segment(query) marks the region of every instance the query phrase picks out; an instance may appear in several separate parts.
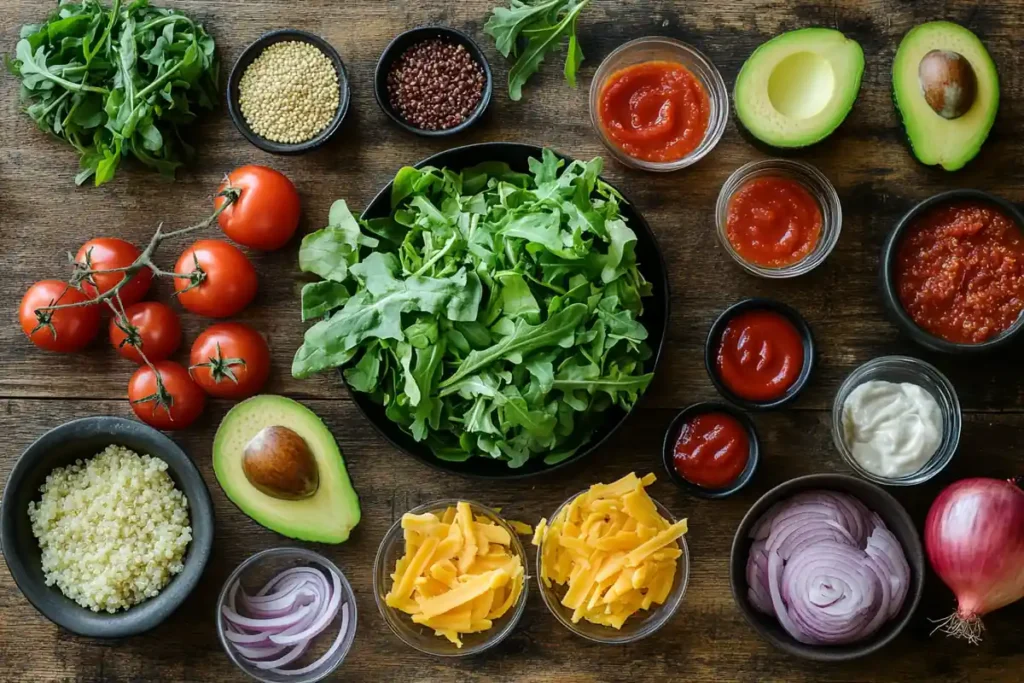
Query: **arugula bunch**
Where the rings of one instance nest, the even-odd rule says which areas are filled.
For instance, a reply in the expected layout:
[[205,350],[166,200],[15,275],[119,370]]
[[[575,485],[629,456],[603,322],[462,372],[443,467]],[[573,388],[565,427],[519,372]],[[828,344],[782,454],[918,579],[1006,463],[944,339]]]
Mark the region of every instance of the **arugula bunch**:
[[591,0],[511,0],[509,8],[496,7],[484,27],[484,31],[495,39],[497,49],[504,57],[515,56],[516,60],[509,73],[509,97],[516,102],[522,98],[522,87],[539,68],[546,55],[558,48],[563,37],[568,36],[568,45],[564,68],[564,76],[571,87],[576,87],[576,74],[584,57],[576,35],[578,16]]
[[629,410],[651,381],[642,369],[650,354],[645,327],[638,319],[651,288],[638,269],[634,250],[637,237],[620,214],[621,195],[598,178],[602,160],[564,162],[545,149],[541,160],[530,159],[530,174],[514,172],[504,163],[486,163],[458,172],[430,167],[401,169],[393,182],[390,216],[358,222],[341,199],[331,209],[328,227],[306,236],[299,251],[300,268],[323,278],[302,288],[302,320],[322,318],[309,329],[293,360],[292,374],[300,378],[341,365],[349,386],[385,406],[387,416],[442,459],[459,462],[473,456],[495,457],[517,468],[536,455],[550,465],[568,457],[588,441],[606,410],[615,404]]
[[198,109],[213,109],[218,97],[218,68],[214,41],[201,25],[176,10],[150,7],[147,0],[134,0],[126,4],[117,0],[107,9],[97,0],[84,0],[80,3],[63,3],[43,24],[23,26],[13,59],[6,57],[8,69],[21,80],[21,95],[29,115],[41,129],[69,142],[79,151],[81,172],[75,177],[78,185],[92,177],[97,186],[111,180],[122,158],[129,155],[170,177],[195,151],[181,138],[180,127],[193,121]]

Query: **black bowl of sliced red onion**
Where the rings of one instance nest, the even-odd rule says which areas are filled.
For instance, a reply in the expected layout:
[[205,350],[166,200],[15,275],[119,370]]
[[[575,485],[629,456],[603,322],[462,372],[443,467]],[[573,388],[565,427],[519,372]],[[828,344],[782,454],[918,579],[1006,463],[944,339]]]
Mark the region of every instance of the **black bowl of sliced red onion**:
[[893,640],[909,622],[920,601],[924,585],[925,562],[921,540],[909,515],[893,497],[871,482],[844,475],[821,474],[795,478],[771,490],[755,503],[742,521],[735,535],[731,553],[730,580],[734,598],[745,618],[764,639],[788,653],[816,661],[845,661],[871,654]]
[[218,633],[224,649],[235,664],[247,674],[264,683],[312,683],[323,679],[335,670],[345,658],[354,640],[356,628],[356,604],[350,584],[336,565],[317,553],[300,548],[274,548],[255,554],[236,568],[224,585],[218,601],[217,612]]

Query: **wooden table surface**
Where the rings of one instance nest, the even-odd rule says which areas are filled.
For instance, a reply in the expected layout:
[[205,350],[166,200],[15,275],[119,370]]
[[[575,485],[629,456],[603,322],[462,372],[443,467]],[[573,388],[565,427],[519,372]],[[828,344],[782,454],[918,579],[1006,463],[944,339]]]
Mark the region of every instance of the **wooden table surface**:
[[[335,679],[355,681],[726,681],[1024,681],[1024,601],[991,615],[980,647],[929,636],[929,620],[951,612],[953,596],[933,575],[912,625],[888,649],[858,662],[826,666],[799,661],[772,649],[742,620],[729,591],[727,557],[735,528],[748,507],[770,487],[801,474],[845,470],[830,441],[830,407],[839,383],[857,365],[879,355],[904,352],[932,361],[952,378],[964,406],[962,448],[949,469],[928,485],[894,492],[919,524],[940,487],[966,475],[1010,476],[1024,470],[1016,436],[1024,425],[1024,404],[1015,354],[970,361],[933,356],[910,344],[885,319],[875,283],[881,242],[898,217],[917,201],[944,189],[973,186],[1022,202],[1020,161],[1024,153],[1024,53],[1020,49],[1024,4],[1013,1],[838,0],[826,3],[756,0],[695,3],[593,0],[578,28],[586,57],[580,90],[569,90],[553,60],[529,83],[523,102],[511,103],[503,86],[508,68],[481,29],[494,0],[400,2],[376,0],[189,0],[170,3],[201,19],[216,38],[225,66],[265,30],[286,26],[316,31],[342,52],[353,85],[353,104],[342,133],[324,149],[296,158],[269,157],[244,141],[222,109],[200,124],[200,161],[173,184],[129,167],[103,188],[75,188],[76,159],[71,148],[43,136],[19,110],[15,78],[0,77],[0,299],[7,322],[0,327],[0,475],[5,479],[19,453],[42,432],[73,418],[96,414],[132,416],[124,393],[132,369],[101,341],[83,355],[57,356],[34,349],[14,323],[16,304],[33,280],[66,276],[65,254],[93,236],[117,236],[143,244],[157,224],[184,226],[208,214],[217,181],[233,167],[252,162],[272,165],[290,176],[303,196],[303,232],[324,225],[330,203],[340,197],[361,208],[398,168],[446,147],[469,142],[509,140],[544,144],[584,159],[604,152],[587,117],[587,89],[598,62],[621,42],[645,35],[669,35],[693,44],[712,57],[730,88],[743,61],[758,44],[781,31],[812,25],[834,26],[860,42],[867,56],[862,91],[848,120],[826,142],[798,155],[821,169],[839,190],[845,216],[842,236],[831,258],[811,275],[783,283],[746,276],[717,244],[712,213],[720,185],[738,165],[766,156],[739,133],[733,120],[714,153],[695,167],[672,175],[645,175],[608,162],[606,176],[625,191],[652,224],[671,269],[672,316],[663,363],[641,411],[591,460],[550,477],[503,484],[473,482],[436,472],[390,448],[362,418],[334,375],[300,382],[289,377],[290,358],[301,341],[296,244],[276,253],[251,255],[260,275],[260,295],[240,317],[263,331],[271,343],[275,365],[267,391],[297,398],[322,416],[340,443],[362,502],[363,520],[346,545],[319,548],[342,567],[357,593],[360,621],[354,647]],[[519,628],[496,652],[471,661],[444,661],[419,654],[399,642],[381,621],[371,593],[371,564],[384,530],[405,510],[433,498],[467,496],[502,507],[510,517],[534,522],[588,483],[614,479],[631,470],[659,472],[662,435],[675,410],[716,396],[703,368],[703,341],[713,317],[728,304],[752,294],[776,297],[802,310],[817,334],[821,360],[808,390],[792,408],[755,417],[765,453],[755,484],[726,502],[688,498],[662,477],[652,492],[678,516],[689,516],[692,574],[682,610],[658,635],[622,648],[588,644],[558,625],[534,590]],[[243,680],[217,643],[213,614],[216,595],[228,573],[252,552],[292,542],[259,526],[229,503],[215,480],[211,464],[211,437],[230,404],[214,400],[198,424],[174,437],[195,460],[210,486],[216,512],[215,550],[200,585],[177,613],[148,635],[114,643],[80,638],[54,627],[27,603],[6,571],[0,573],[0,681],[112,681]],[[910,156],[891,100],[890,65],[900,37],[918,22],[942,18],[963,22],[985,41],[1001,72],[1002,102],[995,129],[977,160],[957,175],[923,167]],[[425,140],[398,131],[376,107],[371,89],[374,64],[391,36],[426,22],[455,26],[478,38],[495,69],[495,98],[484,122],[455,140]],[[1,48],[13,49],[20,24],[39,21],[49,2],[4,0],[0,21]],[[207,322],[185,314],[186,345]],[[168,265],[184,245],[169,245],[163,257]],[[160,282],[158,296],[167,301],[168,284]]]

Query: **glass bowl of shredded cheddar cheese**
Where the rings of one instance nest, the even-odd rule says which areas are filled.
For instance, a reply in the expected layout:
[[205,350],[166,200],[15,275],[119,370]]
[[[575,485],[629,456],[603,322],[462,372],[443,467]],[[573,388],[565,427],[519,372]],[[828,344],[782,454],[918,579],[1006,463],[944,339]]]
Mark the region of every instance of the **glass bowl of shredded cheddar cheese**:
[[375,600],[386,623],[401,640],[421,652],[438,656],[462,657],[477,654],[499,643],[513,631],[525,609],[528,585],[525,550],[517,535],[533,533],[529,526],[518,522],[506,522],[493,510],[475,502],[451,499],[427,503],[408,512],[390,528],[381,543],[374,565]]
[[569,630],[591,641],[616,644],[636,641],[657,631],[678,611],[685,593],[689,572],[689,555],[685,538],[687,519],[676,520],[667,509],[649,496],[645,488],[656,480],[652,473],[641,478],[631,473],[611,484],[596,484],[569,499],[559,507],[549,521],[540,520],[532,542],[539,547],[536,573],[543,600],[554,616]]

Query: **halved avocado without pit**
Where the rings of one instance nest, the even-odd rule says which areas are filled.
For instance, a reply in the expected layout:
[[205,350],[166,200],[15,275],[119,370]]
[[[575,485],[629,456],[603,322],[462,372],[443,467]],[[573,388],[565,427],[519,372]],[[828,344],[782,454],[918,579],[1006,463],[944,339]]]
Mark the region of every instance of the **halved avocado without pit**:
[[925,165],[938,165],[948,171],[958,170],[976,156],[992,128],[999,106],[999,82],[995,65],[983,44],[970,30],[951,22],[937,21],[919,25],[910,30],[901,41],[893,62],[893,98],[902,118],[908,139],[915,157]]
[[325,543],[341,543],[348,539],[350,532],[358,523],[361,515],[358,497],[351,484],[341,452],[331,432],[316,414],[300,403],[282,396],[260,395],[237,404],[225,416],[215,436],[213,448],[213,463],[217,480],[230,500],[256,522],[278,533],[296,539]]
[[841,124],[851,109],[859,92],[864,66],[863,51],[858,43],[836,30],[823,28],[807,28],[781,34],[758,47],[742,66],[734,88],[734,102],[738,119],[754,137],[774,147],[791,148],[808,146],[825,138]]

